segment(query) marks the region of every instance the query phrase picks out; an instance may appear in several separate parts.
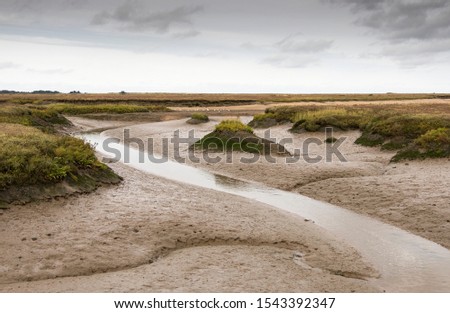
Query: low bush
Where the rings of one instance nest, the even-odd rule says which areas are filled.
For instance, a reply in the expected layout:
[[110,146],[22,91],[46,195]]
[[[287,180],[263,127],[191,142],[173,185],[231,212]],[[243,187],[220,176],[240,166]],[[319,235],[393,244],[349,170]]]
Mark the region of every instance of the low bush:
[[0,145],[2,148],[0,151],[0,189],[4,189],[10,186],[21,186],[46,183],[52,183],[61,181],[68,177],[76,180],[81,174],[81,170],[98,171],[103,171],[108,169],[106,166],[98,161],[91,146],[79,139],[71,137],[48,134],[34,128],[15,124],[0,124]]

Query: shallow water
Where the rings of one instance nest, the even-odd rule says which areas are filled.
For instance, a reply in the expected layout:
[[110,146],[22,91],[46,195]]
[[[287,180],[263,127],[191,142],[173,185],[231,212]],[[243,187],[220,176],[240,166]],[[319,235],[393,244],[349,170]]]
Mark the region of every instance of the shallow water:
[[[377,279],[375,283],[385,290],[392,292],[450,292],[450,251],[442,246],[393,226],[383,223],[372,218],[360,215],[345,209],[300,195],[272,188],[256,183],[251,183],[219,175],[172,161],[168,161],[164,163],[151,163],[147,154],[129,147],[130,160],[126,164],[132,167],[148,173],[184,183],[211,189],[252,199],[299,215],[314,222],[357,249],[363,257],[370,261],[381,274],[381,278]],[[108,138],[98,134],[85,134],[81,136],[87,141],[95,145],[97,150],[107,156],[112,156],[103,148],[103,141]],[[120,151],[122,157],[120,161],[123,162],[124,146],[119,143],[108,143],[109,147]],[[139,162],[141,158],[145,162]]]

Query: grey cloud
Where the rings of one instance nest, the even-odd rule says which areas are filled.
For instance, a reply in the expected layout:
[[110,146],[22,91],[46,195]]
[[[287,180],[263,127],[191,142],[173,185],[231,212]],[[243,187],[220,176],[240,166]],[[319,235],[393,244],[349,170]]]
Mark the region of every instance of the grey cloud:
[[[161,33],[166,33],[175,26],[192,26],[192,22],[191,19],[193,15],[203,10],[203,6],[181,6],[170,10],[155,12],[153,10],[149,10],[142,1],[129,1],[122,4],[112,11],[103,11],[95,15],[91,22],[94,25],[103,25],[113,23],[117,24],[125,30],[138,31],[152,30]],[[189,35],[194,35],[194,29],[189,31]],[[195,35],[199,35],[197,31]]]
[[306,39],[302,38],[301,34],[295,34],[287,37],[276,43],[275,46],[279,48],[281,52],[292,53],[315,53],[324,51],[332,47],[333,41],[329,40],[315,39]]
[[196,36],[200,35],[200,32],[196,30],[190,30],[188,31],[180,32],[172,34],[172,37],[176,39],[183,39],[192,37],[196,37]]
[[368,1],[345,0],[341,1],[333,0],[325,0],[325,2],[348,5],[360,16],[354,21],[358,24],[379,32],[382,38],[387,39],[394,42],[414,39],[421,40],[427,40],[437,38],[446,38],[450,36],[450,1],[446,0],[419,0],[415,1],[399,0],[382,0]]
[[327,3],[329,3],[341,5],[350,5],[355,11],[362,10],[371,10],[379,8],[385,1],[386,0],[322,0],[322,2]]
[[399,43],[394,45],[388,45],[383,47],[380,52],[365,54],[361,56],[364,58],[373,58],[388,57],[396,61],[401,67],[410,68],[432,64],[433,65],[448,61],[450,48],[450,40],[442,40],[438,39],[430,42],[423,42],[412,45],[408,42]]
[[0,70],[9,69],[19,68],[20,66],[20,65],[10,62],[0,62]]
[[311,65],[321,63],[318,54],[325,52],[332,47],[334,41],[323,39],[312,39],[305,36],[301,33],[296,33],[285,37],[276,43],[269,45],[258,45],[248,42],[241,44],[241,47],[249,51],[255,52],[256,51],[262,52],[270,56],[263,57],[260,63],[265,64],[269,64],[277,67],[292,68],[303,68]]
[[319,63],[319,59],[313,56],[291,56],[279,55],[275,55],[262,59],[260,63],[263,64],[267,64],[278,67],[287,68],[303,68]]
[[47,14],[46,18],[48,18],[48,14],[58,12],[58,13],[68,11],[72,12],[78,10],[84,9],[93,1],[89,0],[2,0],[0,3],[0,17],[2,14],[4,18],[11,17],[13,18],[19,16],[35,17]]

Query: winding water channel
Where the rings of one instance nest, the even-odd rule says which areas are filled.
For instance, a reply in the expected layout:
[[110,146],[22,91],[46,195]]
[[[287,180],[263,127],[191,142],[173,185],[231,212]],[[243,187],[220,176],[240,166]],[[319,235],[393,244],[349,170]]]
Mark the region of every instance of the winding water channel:
[[[268,187],[258,183],[251,183],[219,175],[212,174],[207,171],[171,161],[163,163],[152,163],[145,152],[130,148],[130,159],[126,164],[141,171],[180,182],[240,196],[267,204],[273,207],[291,212],[313,221],[353,247],[381,273],[381,277],[374,282],[387,292],[450,292],[450,250],[430,241],[393,226],[381,222],[372,218],[360,215],[349,210],[300,195]],[[112,156],[103,148],[103,142],[107,137],[97,134],[82,134],[83,138],[96,146],[97,151],[107,156]],[[121,143],[108,143],[109,147],[121,152],[123,163],[124,147]],[[140,162],[140,156],[144,158],[144,162]]]

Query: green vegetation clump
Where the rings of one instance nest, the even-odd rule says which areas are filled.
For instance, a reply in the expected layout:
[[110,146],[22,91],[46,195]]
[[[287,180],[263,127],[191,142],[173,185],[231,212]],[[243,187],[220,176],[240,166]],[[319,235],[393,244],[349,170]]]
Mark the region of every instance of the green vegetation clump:
[[192,117],[187,121],[187,123],[192,124],[198,124],[205,123],[209,121],[209,117],[205,114],[201,113],[194,113],[190,116]]
[[236,120],[226,120],[218,124],[213,132],[205,136],[191,147],[194,149],[198,148],[202,150],[211,150],[220,152],[231,151],[241,151],[256,154],[272,154],[282,156],[280,155],[286,156],[291,154],[281,145],[255,135],[252,128]]
[[239,132],[244,132],[248,133],[253,134],[253,129],[249,126],[244,124],[240,121],[236,120],[225,120],[216,125],[215,130],[219,132],[230,132],[234,133]]
[[2,148],[0,151],[0,190],[13,186],[23,186],[39,184],[46,184],[60,182],[68,178],[76,182],[79,178],[87,173],[92,174],[96,174],[96,172],[110,171],[108,167],[98,161],[91,146],[79,139],[67,136],[62,136],[45,133],[35,128],[14,124],[0,124],[0,145]]
[[32,126],[48,131],[52,132],[55,125],[68,125],[71,123],[59,113],[55,111],[51,110],[46,110],[31,108],[24,106],[0,106],[0,123],[4,123],[19,124],[26,126]]
[[382,110],[378,107],[348,107],[342,108],[319,106],[311,107],[300,106],[302,107],[279,107],[266,110],[266,114],[256,117],[256,121],[266,117],[287,119],[294,123],[291,131],[295,132],[306,131],[318,131],[325,127],[334,127],[344,130],[357,129],[362,131],[362,135],[357,139],[355,143],[370,147],[379,146],[384,150],[396,150],[398,154],[391,160],[413,159],[435,157],[446,157],[450,156],[448,143],[450,124],[450,116],[446,114],[430,114],[410,113],[404,108],[390,108]]
[[402,150],[398,152],[396,156],[394,157],[394,161],[398,161],[404,159],[414,159],[437,158],[441,158],[450,157],[450,128],[437,128],[429,131],[414,140],[413,144]]
[[193,113],[191,116],[192,119],[194,119],[207,122],[208,120],[209,122],[209,118],[206,114],[200,113]]
[[199,148],[205,150],[211,150],[223,152],[226,151],[240,151],[252,153],[260,153],[264,147],[253,133],[253,129],[250,127],[237,120],[225,120],[215,126],[215,131],[205,136],[199,141],[194,144],[193,148]]
[[321,128],[329,126],[338,128],[342,130],[357,129],[362,127],[367,122],[369,115],[367,110],[359,109],[333,108],[319,110],[298,112],[293,115],[292,119],[294,123],[292,130],[294,132],[300,129],[313,132],[321,129]]

